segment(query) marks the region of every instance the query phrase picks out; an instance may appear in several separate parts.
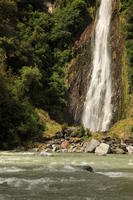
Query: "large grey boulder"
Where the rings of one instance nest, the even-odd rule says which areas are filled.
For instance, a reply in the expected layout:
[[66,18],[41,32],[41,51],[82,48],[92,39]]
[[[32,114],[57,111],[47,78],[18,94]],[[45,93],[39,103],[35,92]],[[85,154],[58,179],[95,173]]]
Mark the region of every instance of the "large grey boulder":
[[96,148],[95,153],[97,155],[107,155],[105,154],[109,153],[110,147],[109,145],[105,143],[102,143]]
[[126,148],[128,152],[128,154],[133,154],[133,146],[130,145],[126,147]]
[[88,143],[86,143],[85,153],[86,152],[87,153],[91,153],[95,151],[96,147],[100,145],[100,142],[98,141],[99,140],[93,139]]

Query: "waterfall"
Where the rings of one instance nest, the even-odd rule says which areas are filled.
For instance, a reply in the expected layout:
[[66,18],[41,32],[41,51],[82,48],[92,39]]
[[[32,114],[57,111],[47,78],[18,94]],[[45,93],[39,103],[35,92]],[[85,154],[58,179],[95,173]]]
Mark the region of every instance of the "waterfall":
[[86,99],[84,104],[84,108],[82,118],[82,123],[85,128],[89,128],[92,131],[107,131],[109,128],[110,122],[112,117],[111,106],[111,73],[110,68],[111,62],[109,53],[108,42],[108,38],[110,29],[110,25],[112,9],[112,0],[101,0],[101,2],[99,10],[98,18],[95,30],[95,41],[93,49],[92,75],[91,76],[90,85],[89,83]]

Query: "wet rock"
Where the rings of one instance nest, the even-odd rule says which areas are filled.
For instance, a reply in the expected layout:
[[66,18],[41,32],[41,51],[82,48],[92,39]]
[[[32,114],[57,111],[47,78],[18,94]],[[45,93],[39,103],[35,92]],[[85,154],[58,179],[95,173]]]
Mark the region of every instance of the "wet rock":
[[62,148],[60,149],[67,149],[69,145],[69,143],[66,139],[65,141],[61,143],[60,147]]
[[52,149],[50,148],[46,148],[45,151],[46,152],[50,153],[51,151],[52,153]]
[[40,152],[40,156],[52,156],[52,154],[48,152],[47,152],[44,150]]
[[19,152],[27,150],[24,148],[26,147],[20,146],[19,146],[16,148],[16,152]]
[[61,152],[63,153],[67,153],[68,151],[68,149],[62,149]]
[[39,148],[33,148],[28,151],[32,152],[38,152],[39,150]]
[[96,147],[100,145],[100,142],[98,141],[99,140],[93,139],[88,143],[86,143],[85,153],[86,152],[87,153],[91,153],[95,151]]
[[89,172],[93,173],[94,171],[92,167],[88,165],[85,165],[81,166],[82,169]]
[[107,155],[105,154],[109,153],[110,149],[110,146],[109,145],[105,143],[102,143],[96,148],[95,153],[97,155]]
[[133,154],[133,146],[127,146],[126,148],[128,152],[128,154]]

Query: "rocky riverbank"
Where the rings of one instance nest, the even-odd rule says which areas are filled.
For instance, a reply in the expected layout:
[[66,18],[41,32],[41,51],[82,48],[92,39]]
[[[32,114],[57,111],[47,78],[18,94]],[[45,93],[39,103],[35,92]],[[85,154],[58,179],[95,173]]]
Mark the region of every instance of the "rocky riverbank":
[[133,138],[131,137],[124,139],[115,138],[113,139],[105,134],[100,134],[99,132],[99,137],[98,138],[98,133],[96,138],[96,134],[92,135],[91,134],[89,130],[85,130],[81,127],[69,127],[67,128],[66,128],[60,132],[56,133],[55,137],[44,139],[46,140],[42,143],[35,143],[29,146],[28,150],[36,151],[40,152],[41,155],[45,155],[45,153],[57,152],[74,153],[72,152],[83,153],[81,152],[90,153],[95,153],[96,155],[117,154],[133,154]]

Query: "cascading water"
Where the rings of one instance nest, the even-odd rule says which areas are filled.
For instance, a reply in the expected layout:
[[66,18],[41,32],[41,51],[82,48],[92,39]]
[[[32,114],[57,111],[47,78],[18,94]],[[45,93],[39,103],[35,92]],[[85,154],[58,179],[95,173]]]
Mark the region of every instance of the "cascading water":
[[110,29],[110,25],[112,9],[112,0],[101,0],[99,11],[98,19],[95,31],[95,42],[93,52],[93,67],[91,79],[88,89],[82,117],[82,121],[84,128],[88,128],[92,131],[105,131],[109,129],[110,122],[112,117],[111,106],[111,80],[110,63],[111,63],[108,46],[108,38]]

